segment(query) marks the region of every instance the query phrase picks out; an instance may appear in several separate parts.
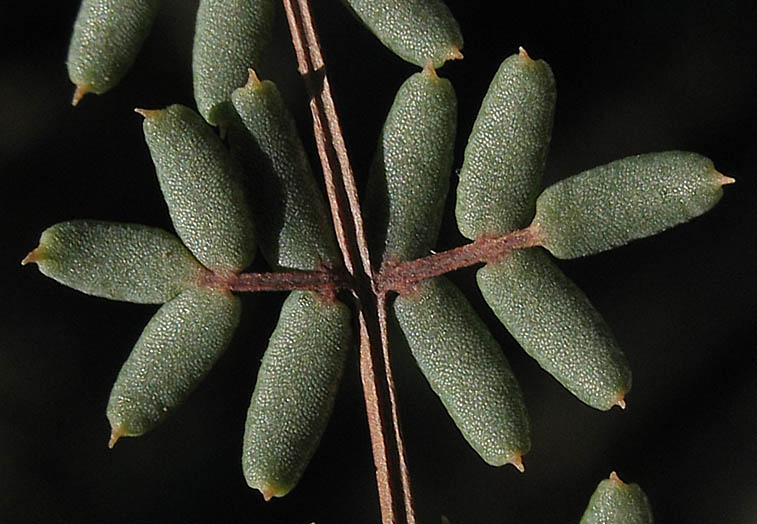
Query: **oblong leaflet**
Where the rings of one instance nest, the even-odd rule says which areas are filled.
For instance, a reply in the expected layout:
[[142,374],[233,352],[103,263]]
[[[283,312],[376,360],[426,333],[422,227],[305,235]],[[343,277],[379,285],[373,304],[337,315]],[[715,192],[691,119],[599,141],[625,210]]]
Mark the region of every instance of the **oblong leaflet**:
[[269,81],[260,82],[252,71],[246,87],[234,90],[231,99],[243,125],[230,125],[229,136],[233,151],[242,161],[248,176],[247,183],[256,223],[259,225],[261,250],[269,264],[278,269],[316,270],[338,265],[341,260],[323,193],[318,186],[294,122],[275,84]]
[[201,0],[198,6],[192,55],[192,63],[194,94],[199,113],[212,125],[228,123],[233,113],[230,99],[232,91],[245,84],[248,68],[261,69],[265,58],[265,52],[270,41],[276,4],[275,0]]
[[211,270],[238,272],[250,264],[254,257],[256,247],[252,216],[246,201],[241,180],[241,170],[212,128],[206,124],[198,114],[185,106],[173,105],[163,110],[140,110],[145,117],[143,125],[144,133],[166,203],[177,234],[200,262]]
[[405,60],[422,67],[431,62],[434,68],[439,68],[448,60],[462,58],[460,51],[463,45],[463,38],[458,24],[447,6],[440,0],[344,0],[344,2],[365,25],[386,47]]
[[481,236],[498,236],[526,226],[532,219],[549,148],[556,96],[554,77],[548,64],[542,60],[534,61],[521,49],[521,53],[509,57],[501,64],[488,89],[469,137],[460,174],[455,212],[459,229],[464,236],[473,240]]
[[562,273],[541,248],[532,248],[513,252],[500,262],[486,265],[477,272],[477,282],[484,298],[493,311],[526,352],[557,380],[583,402],[597,409],[606,410],[615,405],[624,406],[624,398],[631,386],[631,373],[626,360],[608,326],[580,289]]
[[734,182],[715,170],[711,160],[695,153],[676,151],[670,151],[627,157],[567,178],[549,187],[538,197],[536,215],[533,221],[544,246],[558,258],[574,258],[592,254],[625,244],[633,240],[652,235],[701,215],[715,205],[722,196],[722,185]]
[[293,291],[285,301],[278,322],[262,360],[247,416],[243,444],[242,465],[248,485],[261,491],[266,500],[274,496],[281,497],[288,493],[297,483],[315,450],[328,422],[350,344],[352,331],[349,308],[337,301],[326,300],[311,291]]
[[377,262],[400,262],[424,256],[435,246],[441,222],[452,166],[457,113],[457,104],[454,90],[449,80],[438,78],[433,71],[425,70],[408,78],[398,91],[383,128],[371,169],[366,194],[366,220],[370,244]]
[[422,281],[415,292],[397,297],[394,303],[394,312],[411,350],[421,370],[466,439],[487,463],[498,466],[510,463],[521,469],[521,456],[530,450],[530,432],[528,418],[520,388],[500,347],[460,291],[443,276]]
[[160,0],[83,0],[78,13],[68,51],[67,66],[70,80],[78,87],[74,97],[74,106],[87,91],[101,94],[111,89],[121,80],[133,63],[143,42],[147,36],[160,6]]
[[192,288],[185,291],[161,307],[146,326],[128,358],[121,369],[112,389],[107,408],[107,416],[112,428],[111,445],[121,436],[139,436],[152,429],[178,408],[209,371],[231,341],[241,314],[241,304],[239,298],[229,293],[205,288]]
[[43,274],[67,286],[88,294],[118,300],[141,303],[163,303],[173,298],[183,290],[197,284],[206,270],[202,267],[176,236],[160,229],[142,225],[89,220],[76,220],[55,224],[42,233],[39,246],[24,259],[23,263],[36,262]]

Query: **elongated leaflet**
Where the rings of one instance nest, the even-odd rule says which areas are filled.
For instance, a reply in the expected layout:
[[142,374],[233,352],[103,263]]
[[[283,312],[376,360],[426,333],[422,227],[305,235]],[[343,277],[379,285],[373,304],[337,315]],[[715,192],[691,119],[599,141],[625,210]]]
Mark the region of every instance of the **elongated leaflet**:
[[487,303],[524,350],[557,380],[583,402],[597,409],[606,410],[615,405],[624,406],[624,397],[631,387],[631,373],[626,360],[607,325],[582,292],[560,270],[540,247],[512,252],[502,262],[486,265],[477,272],[477,283]]
[[574,258],[599,252],[628,243],[632,240],[652,235],[701,215],[715,205],[722,196],[722,186],[735,181],[716,171],[709,159],[695,153],[674,151],[628,157],[575,175],[550,186],[539,196],[534,224],[538,229],[543,245],[558,258]]
[[185,290],[175,298],[163,305],[147,325],[121,370],[113,387],[107,407],[107,414],[112,430],[110,446],[121,436],[139,436],[152,429],[177,408],[200,382],[229,344],[239,320],[241,308],[239,299],[230,293],[197,287]]
[[67,66],[70,79],[76,86],[73,102],[75,106],[81,97],[88,92],[102,94],[115,86],[126,73],[133,63],[143,42],[147,36],[160,6],[160,0],[83,0],[75,24],[68,52]]
[[427,380],[439,397],[465,438],[487,463],[498,466],[510,463],[522,470],[521,456],[530,450],[529,423],[520,388],[501,349],[460,291],[443,276],[421,282],[416,292],[396,297],[394,311],[411,350]]
[[276,2],[272,0],[201,0],[197,12],[192,59],[194,94],[199,112],[212,125],[228,123],[233,113],[230,100],[232,91],[244,85],[249,68],[261,69],[271,34]]
[[278,269],[316,270],[325,266],[333,267],[339,264],[340,257],[324,198],[317,184],[292,118],[275,84],[269,81],[259,81],[252,70],[247,85],[232,94],[232,102],[244,126],[231,125],[229,135],[235,154],[242,159],[249,176],[248,185],[252,187],[249,192],[256,223],[260,226],[260,248],[270,265]]
[[145,117],[143,128],[164,197],[177,234],[200,262],[213,271],[240,271],[252,262],[256,248],[252,217],[244,195],[240,169],[214,131],[192,109],[179,105],[173,105],[163,110],[139,110]]
[[398,91],[382,131],[368,181],[366,209],[371,244],[378,260],[383,262],[411,260],[429,254],[437,239],[452,166],[457,110],[455,94],[450,81],[438,78],[433,70],[426,69],[406,80]]
[[463,38],[458,25],[451,12],[441,0],[344,0],[344,2],[378,39],[393,52],[405,60],[422,67],[431,62],[434,68],[439,68],[448,60],[462,58],[460,51],[463,45]]
[[521,49],[520,53],[509,57],[501,65],[489,87],[468,140],[457,190],[456,214],[458,226],[462,234],[471,240],[482,236],[498,236],[526,226],[532,218],[550,143],[556,95],[554,78],[548,64],[540,60],[535,62]]
[[248,485],[261,491],[266,500],[274,496],[283,497],[295,486],[315,450],[328,421],[349,348],[351,337],[350,310],[339,301],[325,301],[315,293],[307,291],[293,291],[284,303],[277,326],[271,337],[262,361],[247,417],[243,446],[242,465]]
[[85,293],[112,299],[141,303],[164,303],[199,281],[205,271],[176,236],[159,229],[136,224],[127,224],[87,220],[77,220],[55,224],[42,233],[39,246],[28,255],[22,263],[35,262],[43,274],[65,285]]
[[614,471],[608,479],[601,481],[593,494],[579,524],[653,524],[653,516],[650,504],[645,494],[637,484],[625,484],[618,477]]

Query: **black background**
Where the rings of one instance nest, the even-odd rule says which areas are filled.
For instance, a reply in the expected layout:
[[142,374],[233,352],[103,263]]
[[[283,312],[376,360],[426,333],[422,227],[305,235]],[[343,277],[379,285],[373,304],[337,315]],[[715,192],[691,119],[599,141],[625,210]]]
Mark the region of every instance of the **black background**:
[[[442,68],[458,91],[460,111],[456,167],[482,97],[499,63],[520,45],[552,65],[558,84],[555,130],[545,183],[630,154],[673,149],[693,150],[712,158],[720,171],[738,180],[711,213],[663,234],[590,258],[559,263],[607,318],[630,361],[635,377],[627,411],[598,412],[581,404],[525,356],[480,299],[470,269],[453,274],[501,343],[523,387],[533,424],[533,449],[525,458],[527,473],[485,465],[463,440],[401,345],[395,347],[395,368],[419,522],[436,523],[443,513],[455,524],[505,522],[550,523],[577,522],[596,483],[615,468],[623,479],[640,483],[651,499],[658,522],[757,523],[757,358],[755,354],[755,184],[757,113],[757,6],[751,1],[591,2],[449,2],[465,34],[465,60]],[[71,291],[18,263],[48,225],[75,217],[171,226],[133,107],[161,107],[175,102],[193,105],[190,68],[194,2],[167,0],[135,67],[120,85],[106,96],[87,96],[75,110],[69,105],[72,89],[65,71],[66,51],[78,1],[44,3],[18,2],[4,7],[0,23],[0,156],[2,224],[0,270],[0,522],[193,522],[330,523],[379,521],[372,462],[355,357],[350,358],[331,424],[301,483],[289,496],[266,503],[244,484],[239,461],[244,419],[260,357],[284,295],[245,296],[243,322],[228,352],[178,414],[147,436],[120,441],[114,450],[107,450],[108,425],[103,412],[118,368],[156,307],[112,302]],[[316,1],[315,14],[347,140],[359,179],[366,172],[382,120],[400,83],[417,69],[389,53],[335,1]],[[279,16],[270,75],[280,82],[311,152],[309,113],[283,18]],[[452,197],[438,248],[444,249],[463,243],[452,222]]]

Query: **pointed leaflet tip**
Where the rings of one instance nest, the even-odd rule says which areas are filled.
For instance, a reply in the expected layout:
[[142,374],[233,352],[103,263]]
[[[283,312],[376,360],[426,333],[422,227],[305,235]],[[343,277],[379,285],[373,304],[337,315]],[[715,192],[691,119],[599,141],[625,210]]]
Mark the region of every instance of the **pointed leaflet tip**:
[[263,497],[266,502],[270,501],[274,497],[282,497],[288,493],[290,488],[287,488],[275,482],[271,483],[267,481],[263,481],[263,483],[258,485],[248,483],[249,486],[259,490]]
[[83,97],[83,96],[92,91],[90,85],[76,85],[76,87],[72,99],[71,105],[76,106]]
[[612,471],[609,477],[609,479],[615,482],[621,483],[622,484],[623,483],[615,471]]
[[461,60],[465,57],[464,56],[460,49],[456,47],[455,47],[450,50],[449,56],[448,60]]
[[720,186],[732,184],[736,182],[737,181],[733,178],[729,177],[719,172],[715,172],[718,178],[718,182]]
[[520,58],[531,61],[532,60],[526,50],[521,46],[519,46],[518,51]]
[[265,501],[267,502],[271,500],[275,494],[274,489],[267,485],[260,488],[259,489],[262,494]]
[[261,80],[253,68],[248,68],[248,78],[245,88],[254,88],[261,84]]
[[122,427],[119,425],[112,428],[110,436],[108,443],[108,448],[112,450],[118,440],[123,434]]
[[36,263],[43,259],[41,251],[41,246],[39,246],[27,254],[25,258],[20,262],[23,267],[29,263]]
[[134,111],[142,116],[146,119],[150,119],[155,117],[163,110],[156,109],[152,110],[140,108],[135,108]]
[[525,472],[525,468],[520,455],[518,455],[509,461],[509,465],[510,464],[516,468],[520,473],[524,473]]
[[619,407],[623,410],[627,409],[626,408],[626,402],[623,396],[619,397],[614,405],[620,406]]

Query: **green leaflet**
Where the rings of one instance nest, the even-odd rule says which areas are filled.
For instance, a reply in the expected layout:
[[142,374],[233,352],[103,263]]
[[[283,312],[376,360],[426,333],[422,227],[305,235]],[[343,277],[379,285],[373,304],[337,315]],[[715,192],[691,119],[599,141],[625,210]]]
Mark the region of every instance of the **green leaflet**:
[[437,77],[433,70],[424,70],[405,81],[398,91],[382,131],[368,182],[366,206],[366,224],[369,229],[371,246],[376,260],[382,262],[410,260],[427,255],[435,245],[439,230],[451,172],[457,113],[457,105],[454,90],[448,80]]
[[416,292],[396,298],[394,305],[395,315],[421,370],[466,439],[487,463],[497,466],[511,463],[522,470],[520,458],[530,450],[529,421],[519,386],[500,347],[460,291],[443,276],[421,282]]
[[533,61],[522,49],[519,54],[510,56],[501,65],[490,85],[475,122],[467,144],[457,192],[456,214],[458,226],[463,235],[474,240],[481,236],[498,236],[526,226],[532,218],[550,143],[556,95],[554,78],[548,64],[543,61]]
[[244,196],[240,169],[213,130],[192,109],[179,105],[173,105],[163,110],[140,110],[145,117],[143,127],[145,136],[156,170],[159,182],[178,236],[203,265],[214,271],[241,271],[252,262],[256,248],[252,217]]
[[241,305],[239,298],[229,293],[205,288],[192,288],[186,290],[160,308],[147,325],[121,370],[111,392],[106,413],[112,429],[110,447],[120,436],[139,436],[154,428],[181,404],[204,377],[229,344],[240,318]]
[[247,86],[233,92],[231,99],[244,126],[231,125],[229,135],[235,154],[242,159],[249,174],[250,195],[256,222],[260,227],[260,248],[270,265],[278,269],[318,270],[324,266],[333,267],[338,265],[341,259],[324,199],[313,174],[294,122],[275,84],[269,81],[260,82],[252,71]]
[[434,68],[439,68],[448,60],[462,58],[460,51],[463,45],[463,39],[459,26],[446,5],[440,0],[342,0],[352,11],[383,44],[404,60],[422,67],[431,62]]
[[233,114],[230,99],[233,90],[244,85],[249,67],[260,68],[271,36],[276,4],[274,0],[201,0],[197,12],[192,61],[194,94],[199,112],[212,125],[228,123]]
[[245,477],[249,486],[260,490],[266,499],[284,496],[295,486],[315,450],[328,421],[349,348],[352,330],[349,308],[337,301],[326,301],[311,291],[293,291],[284,303],[278,323],[262,360],[247,417],[243,445],[242,464]]
[[90,92],[101,94],[113,88],[126,73],[133,63],[143,42],[147,36],[160,6],[160,0],[83,0],[75,24],[68,52],[67,66],[70,79],[77,87],[73,102],[74,106],[85,93]]
[[625,484],[617,476],[614,471],[608,479],[601,481],[593,494],[579,524],[653,524],[653,516],[650,504],[645,494],[637,484]]
[[523,348],[543,368],[583,402],[597,409],[606,410],[615,405],[624,406],[624,396],[631,388],[631,373],[626,360],[607,325],[582,292],[569,280],[539,247],[512,252],[500,263],[486,265],[477,272],[477,282],[486,301],[508,330]]
[[713,207],[722,196],[722,185],[734,182],[715,170],[710,160],[698,154],[678,151],[669,151],[628,157],[575,175],[550,186],[538,197],[536,215],[533,221],[545,247],[558,258],[575,258],[599,252],[628,243],[632,240],[652,235],[698,216]]
[[28,255],[21,264],[36,262],[43,274],[67,286],[88,294],[118,300],[141,303],[162,303],[168,301],[185,289],[197,284],[205,271],[176,236],[159,229],[136,224],[126,224],[87,220],[77,220],[55,224],[42,233],[39,246]]

